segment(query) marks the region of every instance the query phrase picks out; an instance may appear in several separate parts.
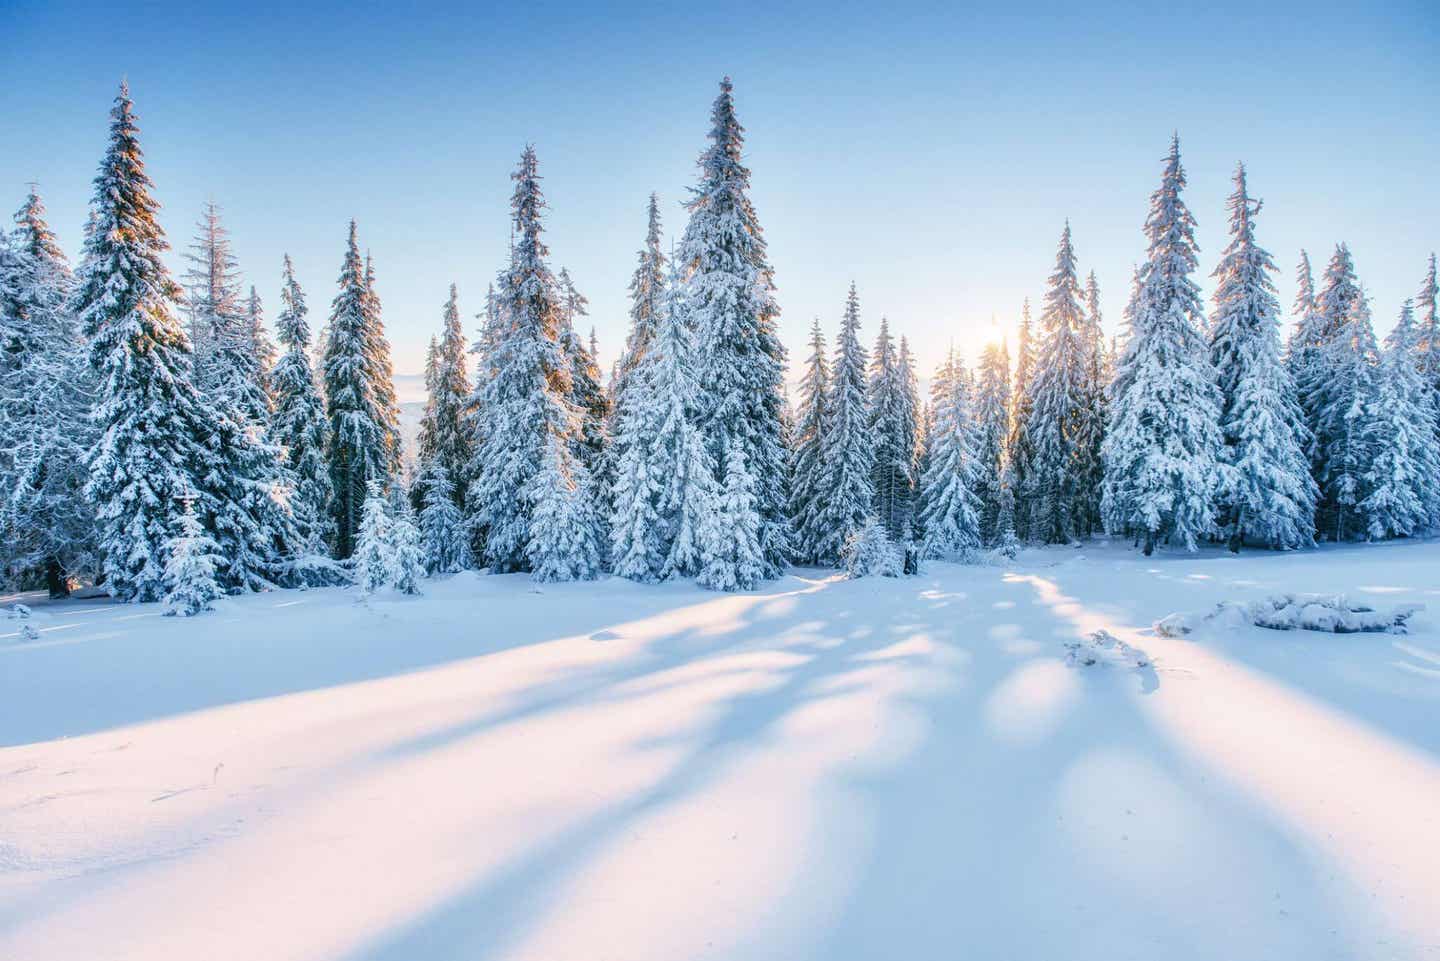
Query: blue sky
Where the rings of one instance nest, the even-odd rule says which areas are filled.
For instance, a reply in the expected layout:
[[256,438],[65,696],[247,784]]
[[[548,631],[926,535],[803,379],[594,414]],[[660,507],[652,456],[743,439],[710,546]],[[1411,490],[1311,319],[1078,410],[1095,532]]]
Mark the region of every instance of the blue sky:
[[1202,251],[1203,286],[1225,243],[1224,202],[1236,160],[1246,161],[1252,192],[1266,201],[1258,232],[1281,266],[1280,295],[1288,310],[1300,247],[1321,266],[1338,240],[1349,242],[1383,332],[1419,284],[1428,252],[1440,246],[1440,120],[1440,18],[1427,3],[1202,4],[1195,12],[1156,12],[1144,4],[603,4],[415,5],[238,4],[213,12],[195,4],[0,1],[0,107],[7,136],[0,154],[0,207],[18,208],[28,180],[38,180],[66,249],[75,252],[115,85],[128,75],[177,268],[204,201],[222,205],[242,269],[274,313],[282,252],[293,255],[318,328],[333,294],[350,217],[374,254],[398,371],[417,372],[452,280],[470,316],[507,249],[509,175],[525,142],[535,142],[546,180],[551,251],[588,296],[606,364],[624,337],[626,291],[651,189],[660,192],[668,231],[678,234],[719,77],[733,75],[759,213],[769,239],[792,362],[803,359],[805,329],[816,314],[833,331],[850,281],[858,283],[868,337],[883,314],[914,342],[926,373],[952,341],[972,356],[986,338],[1014,329],[1022,297],[1040,298],[1064,219],[1070,218],[1082,269],[1097,271],[1110,328],[1118,323],[1132,265],[1144,254],[1141,226],[1171,130],[1179,130]]

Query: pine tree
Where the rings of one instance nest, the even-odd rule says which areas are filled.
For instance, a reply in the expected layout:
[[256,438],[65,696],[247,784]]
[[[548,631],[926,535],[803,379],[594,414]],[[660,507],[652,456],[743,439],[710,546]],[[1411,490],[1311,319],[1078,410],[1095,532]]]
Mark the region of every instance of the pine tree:
[[[95,422],[101,434],[90,455],[87,495],[97,508],[97,533],[108,590],[127,600],[157,600],[165,594],[166,545],[180,527],[180,495],[194,493],[195,510],[208,530],[214,531],[227,564],[244,563],[226,544],[255,533],[228,498],[231,491],[249,480],[235,470],[236,459],[253,453],[244,430],[203,399],[193,386],[190,343],[170,308],[182,293],[164,266],[162,255],[169,247],[155,217],[159,205],[150,196],[151,181],[145,172],[128,88],[123,83],[111,114],[110,143],[97,176],[75,300],[77,314],[90,341],[90,362],[99,379]],[[230,589],[241,587],[236,577],[228,577]]]
[[1306,379],[1299,385],[1311,429],[1310,458],[1313,476],[1320,493],[1315,522],[1321,536],[1342,541],[1364,534],[1366,526],[1357,506],[1369,495],[1363,478],[1375,453],[1369,440],[1373,435],[1370,425],[1378,350],[1368,303],[1360,288],[1348,248],[1341,243],[1329,263],[1315,301],[1315,341],[1313,361],[1301,372]]
[[1094,398],[1090,385],[1092,347],[1087,336],[1069,222],[1063,229],[1041,316],[1041,338],[1030,388],[1030,412],[1026,434],[1034,449],[1027,487],[1021,492],[1028,505],[1031,538],[1048,543],[1067,543],[1088,534],[1089,493],[1082,486],[1089,472],[1083,443],[1089,440],[1084,428],[1095,414],[1089,407]]
[[997,544],[1005,532],[1006,497],[1005,482],[1005,450],[1010,402],[1010,362],[1006,346],[990,343],[982,351],[975,405],[975,417],[978,429],[977,470],[978,474],[976,492],[980,500],[979,518],[982,542]]
[[665,479],[652,474],[652,468],[658,466],[652,452],[652,432],[657,413],[649,383],[649,350],[629,373],[624,401],[617,410],[613,448],[618,451],[615,477],[612,490],[610,530],[610,550],[611,570],[615,575],[642,582],[651,582],[658,579],[665,563],[665,531],[657,505]]
[[588,316],[588,299],[578,292],[567,270],[562,268],[558,277],[562,321],[561,342],[571,367],[571,403],[581,414],[581,429],[577,440],[576,453],[593,477],[600,469],[608,439],[607,426],[610,414],[610,399],[602,384],[602,377],[596,358],[577,331],[581,321]]
[[192,497],[185,496],[176,534],[167,540],[166,549],[167,563],[165,573],[166,594],[164,598],[166,615],[188,617],[213,609],[213,602],[223,594],[216,579],[216,568],[220,560],[219,547],[203,528],[194,512]]
[[1411,535],[1440,524],[1440,441],[1437,437],[1437,414],[1433,397],[1422,380],[1416,362],[1416,342],[1418,338],[1411,302],[1406,300],[1396,326],[1388,337],[1376,384],[1367,440],[1375,453],[1363,482],[1368,495],[1358,507],[1367,520],[1367,533],[1371,539]]
[[1166,162],[1161,186],[1153,195],[1145,227],[1149,245],[1127,342],[1117,369],[1116,383],[1123,386],[1112,398],[1111,427],[1103,446],[1105,473],[1103,509],[1108,530],[1136,535],[1148,556],[1160,542],[1177,543],[1190,550],[1213,529],[1213,496],[1221,445],[1217,391],[1201,331],[1202,313],[1197,284],[1190,277],[1198,262],[1193,218],[1180,196],[1186,182],[1175,136]]
[[468,568],[472,562],[462,514],[455,500],[448,472],[438,459],[432,459],[422,467],[417,485],[422,503],[419,522],[425,557],[424,566],[428,572],[450,574]]
[[[581,436],[580,415],[571,402],[573,368],[561,342],[564,320],[542,237],[541,212],[544,206],[535,151],[527,146],[516,174],[512,206],[516,241],[497,297],[496,330],[485,337],[488,372],[480,380],[478,442],[471,477],[469,512],[472,528],[485,531],[485,559],[498,571],[530,570],[540,578],[553,578],[572,571],[579,576],[594,576],[589,557],[562,558],[569,545],[579,544],[598,557],[599,520],[583,499],[592,495],[588,473],[574,455]],[[561,521],[598,525],[589,531],[563,529]],[[537,525],[537,515],[544,511],[544,526]]]
[[535,484],[538,494],[534,503],[527,554],[533,579],[538,582],[548,582],[592,579],[599,575],[601,567],[600,523],[595,514],[596,502],[589,473],[582,462],[565,450],[566,441],[562,436],[551,434]]
[[630,373],[640,364],[656,334],[660,316],[666,297],[666,259],[661,250],[662,227],[657,194],[651,193],[647,213],[647,230],[644,244],[637,256],[638,263],[629,285],[630,299],[630,330],[613,378],[612,389],[617,409],[623,402],[625,389]]
[[232,252],[228,232],[221,223],[219,206],[212,201],[205,205],[186,259],[190,265],[184,276],[185,302],[189,318],[189,333],[194,353],[195,378],[198,385],[208,393],[213,389],[229,389],[228,370],[211,371],[211,356],[223,331],[232,338],[241,325],[243,315],[238,268]]
[[833,375],[822,442],[822,469],[819,501],[817,559],[824,564],[838,563],[841,548],[872,514],[875,495],[873,480],[875,457],[865,376],[867,365],[866,351],[859,339],[859,304],[853,283],[848,295],[832,368]]
[[92,573],[95,563],[94,512],[83,492],[88,478],[85,462],[96,435],[89,416],[95,386],[71,301],[75,284],[70,267],[45,219],[44,205],[33,187],[15,218],[17,227],[9,239],[0,231],[0,575],[9,570],[26,586],[29,572],[41,573],[52,597],[65,596],[73,575]]
[[376,411],[388,459],[389,476],[393,479],[400,477],[404,452],[399,425],[399,406],[393,383],[393,367],[390,355],[390,345],[385,335],[382,306],[376,287],[376,276],[372,254],[367,251],[365,259],[364,290],[361,302],[365,316],[364,333],[365,348],[363,356],[368,372],[368,379],[376,398]]
[[972,422],[969,379],[953,349],[931,382],[931,405],[934,421],[930,438],[928,463],[922,486],[921,519],[925,533],[923,551],[926,557],[966,559],[980,546],[980,500],[977,493],[980,477],[975,445],[977,437]]
[[1210,361],[1218,379],[1223,461],[1229,468],[1219,489],[1219,522],[1233,552],[1248,541],[1276,549],[1290,549],[1313,544],[1315,489],[1303,448],[1306,431],[1289,372],[1281,361],[1278,332],[1279,304],[1270,275],[1277,269],[1269,253],[1255,243],[1254,219],[1263,205],[1248,196],[1244,166],[1238,166],[1234,179],[1235,190],[1229,200],[1231,241],[1212,275],[1218,280],[1210,326]]
[[323,555],[333,527],[331,508],[332,487],[326,459],[327,427],[325,408],[311,363],[311,344],[304,294],[294,276],[293,264],[288,254],[284,256],[280,312],[277,318],[277,336],[284,351],[272,371],[271,381],[275,400],[271,429],[272,440],[283,449],[294,486],[288,503],[296,526],[297,550],[308,555]]
[[456,508],[463,504],[468,468],[473,456],[472,438],[468,418],[471,393],[465,358],[467,349],[459,318],[457,287],[452,283],[443,312],[443,329],[441,338],[434,342],[433,356],[427,364],[427,402],[418,433],[418,461],[427,468],[435,464],[443,472]]
[[763,577],[778,576],[789,558],[784,449],[781,422],[785,353],[776,328],[779,309],[773,297],[773,270],[767,260],[765,240],[748,193],[750,172],[742,163],[743,129],[735,116],[731,81],[726,77],[712,111],[711,145],[700,157],[701,178],[687,206],[690,216],[678,256],[684,268],[686,316],[697,332],[701,357],[700,388],[705,396],[700,427],[718,470],[736,461],[736,450],[755,486],[756,520],[742,519],[735,530],[754,530],[758,542],[739,551],[740,555],[758,554]]
[[1429,259],[1428,270],[1416,299],[1415,307],[1420,315],[1415,348],[1417,368],[1423,383],[1429,387],[1435,399],[1436,407],[1440,410],[1440,314],[1437,310],[1437,298],[1440,294],[1440,286],[1437,282],[1437,256],[1432,252]]
[[344,560],[353,554],[370,483],[388,487],[399,471],[398,430],[388,351],[382,332],[374,330],[378,320],[378,303],[370,286],[370,279],[360,257],[355,223],[351,220],[346,252],[328,325],[323,365],[329,444],[327,456],[331,486],[336,556]]
[[365,596],[389,587],[394,566],[393,541],[390,531],[390,514],[389,501],[379,483],[371,481],[367,486],[359,523],[355,536],[355,548],[350,559],[354,574],[354,581]]
[[712,590],[732,591],[753,589],[764,576],[763,560],[758,549],[760,516],[755,479],[747,468],[742,446],[736,445],[731,447],[722,486],[713,511],[703,519],[699,539],[702,545],[703,565],[697,577],[697,584]]
[[706,559],[702,534],[717,510],[715,468],[696,424],[699,414],[694,336],[684,314],[681,285],[671,280],[652,341],[630,377],[620,423],[623,440],[617,480],[611,547],[616,573],[639,581],[698,576]]
[[906,464],[911,481],[905,521],[897,536],[902,546],[914,540],[917,526],[918,494],[920,479],[920,455],[923,441],[922,408],[919,392],[915,359],[906,337],[901,335],[898,359],[901,383],[900,430],[902,457]]
[[422,593],[420,583],[426,572],[425,562],[426,558],[425,546],[409,503],[401,499],[391,518],[389,526],[391,569],[388,579],[391,587],[405,595],[418,595]]
[[278,350],[274,341],[272,341],[265,327],[263,305],[256,289],[252,284],[245,306],[249,332],[250,352],[255,359],[258,370],[258,382],[265,399],[267,410],[273,411],[274,393],[272,378],[274,368],[278,360]]
[[796,559],[806,563],[817,563],[825,532],[821,527],[821,495],[824,488],[824,446],[831,378],[824,336],[817,316],[811,325],[810,351],[801,385],[801,400],[793,443],[794,452],[791,497],[791,518]]
[[868,394],[869,410],[868,441],[873,452],[872,483],[874,498],[871,508],[892,541],[905,540],[910,529],[915,477],[915,422],[906,380],[906,372],[889,331],[888,320],[883,318],[871,362]]
[[1099,287],[1093,269],[1088,275],[1085,290],[1085,315],[1080,338],[1085,350],[1085,399],[1080,409],[1076,432],[1075,446],[1077,453],[1077,508],[1081,528],[1088,533],[1104,529],[1100,501],[1104,475],[1102,447],[1108,427],[1108,408],[1107,391],[1113,372],[1112,358],[1104,336]]
[[1029,495],[1035,450],[1029,431],[1033,401],[1033,384],[1036,362],[1036,344],[1033,332],[1029,300],[1025,299],[1022,308],[1022,317],[1018,335],[1015,373],[1011,397],[1010,431],[1007,443],[1007,477],[1005,486],[1010,493],[1015,531],[1024,539],[1030,536],[1030,502]]

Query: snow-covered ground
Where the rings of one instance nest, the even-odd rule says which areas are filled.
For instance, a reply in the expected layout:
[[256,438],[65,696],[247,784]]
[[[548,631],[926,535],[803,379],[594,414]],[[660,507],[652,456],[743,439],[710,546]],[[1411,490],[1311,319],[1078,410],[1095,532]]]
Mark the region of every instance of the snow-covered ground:
[[[1219,959],[1440,958],[1440,543],[1408,543],[1280,555],[1141,557],[1116,545],[1028,552],[1009,569],[933,564],[922,578],[851,582],[809,570],[739,597],[614,581],[533,588],[525,578],[465,575],[429,584],[426,597],[358,602],[349,591],[284,592],[224,601],[216,613],[187,621],[100,600],[35,603],[30,640],[17,621],[0,621],[0,959],[85,959],[684,961],[688,959]],[[1428,603],[1406,635],[1334,635],[1229,627],[1174,640],[1147,629],[1159,616],[1282,591],[1342,591],[1377,604]],[[1065,644],[1102,627],[1144,656],[1068,668]]]

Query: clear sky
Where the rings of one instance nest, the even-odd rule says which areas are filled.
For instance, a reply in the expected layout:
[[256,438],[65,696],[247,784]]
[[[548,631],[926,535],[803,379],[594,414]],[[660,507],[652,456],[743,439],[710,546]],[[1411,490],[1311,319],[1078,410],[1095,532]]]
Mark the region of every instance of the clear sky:
[[1082,270],[1097,271],[1110,329],[1118,323],[1132,266],[1143,254],[1142,222],[1172,130],[1179,130],[1202,253],[1203,286],[1225,243],[1224,202],[1236,160],[1246,161],[1252,192],[1266,201],[1257,230],[1281,266],[1280,295],[1288,311],[1298,250],[1306,246],[1320,269],[1338,240],[1349,242],[1383,332],[1419,285],[1428,253],[1440,245],[1440,8],[1429,2],[1144,4],[653,3],[414,4],[205,4],[0,0],[0,207],[18,208],[28,181],[38,180],[66,249],[75,252],[117,82],[128,75],[176,266],[207,198],[222,205],[241,267],[275,314],[282,252],[292,253],[318,329],[334,292],[348,219],[358,219],[362,243],[373,251],[397,371],[418,372],[452,280],[468,317],[506,254],[510,173],[526,141],[537,144],[549,205],[548,236],[556,268],[566,265],[588,298],[607,366],[624,336],[626,295],[650,190],[660,193],[668,233],[678,234],[719,77],[733,75],[759,214],[770,244],[792,364],[804,359],[804,332],[816,314],[833,333],[850,280],[858,283],[868,338],[883,314],[914,342],[925,374],[952,341],[972,357],[985,339],[1014,327],[1023,297],[1040,298],[1064,219],[1070,218]]

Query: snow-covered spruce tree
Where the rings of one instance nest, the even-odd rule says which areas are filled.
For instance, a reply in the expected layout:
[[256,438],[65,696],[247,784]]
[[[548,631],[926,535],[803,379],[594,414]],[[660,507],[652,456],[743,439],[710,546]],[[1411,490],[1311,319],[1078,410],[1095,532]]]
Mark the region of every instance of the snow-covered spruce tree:
[[1231,240],[1212,276],[1218,280],[1209,331],[1211,364],[1217,375],[1224,463],[1229,467],[1218,490],[1218,525],[1233,552],[1247,541],[1275,549],[1290,549],[1313,544],[1315,490],[1302,444],[1306,430],[1290,376],[1280,357],[1278,301],[1270,275],[1277,269],[1269,253],[1255,242],[1254,218],[1263,205],[1248,196],[1244,166],[1239,165],[1234,176],[1235,189],[1228,202]]
[[945,363],[937,370],[931,385],[931,406],[934,420],[929,442],[928,463],[922,485],[921,521],[925,534],[923,554],[931,558],[966,559],[980,546],[980,499],[977,494],[980,476],[975,447],[976,435],[972,422],[969,377],[952,349]]
[[[479,400],[479,438],[471,474],[470,501],[471,523],[485,532],[485,557],[499,571],[531,570],[539,578],[596,575],[591,561],[598,556],[598,520],[591,505],[582,501],[592,496],[588,473],[574,454],[580,440],[581,416],[572,403],[572,366],[561,341],[564,320],[542,237],[541,213],[544,207],[535,151],[527,146],[514,177],[516,185],[512,200],[515,239],[511,263],[504,275],[497,295],[503,335],[494,337]],[[563,556],[578,545],[586,552],[583,556]],[[589,530],[567,529],[570,523],[592,525]],[[536,516],[544,511],[543,526]]]
[[898,357],[902,386],[901,425],[902,443],[908,445],[911,486],[910,503],[905,526],[901,531],[902,541],[913,540],[918,522],[916,517],[919,485],[921,452],[924,442],[923,405],[920,397],[915,357],[906,336],[901,335]]
[[1436,414],[1433,398],[1421,379],[1416,363],[1417,334],[1411,303],[1406,300],[1396,325],[1388,337],[1374,392],[1373,412],[1366,428],[1374,457],[1362,481],[1368,494],[1358,507],[1368,523],[1367,532],[1371,539],[1411,535],[1440,525],[1440,441],[1437,437]]
[[417,595],[422,593],[420,583],[426,573],[426,553],[421,534],[408,501],[401,497],[397,506],[392,506],[393,513],[389,525],[392,565],[389,578],[390,586],[402,594]]
[[819,562],[818,550],[824,539],[824,531],[820,528],[824,471],[823,449],[831,379],[825,339],[817,316],[812,323],[810,341],[811,352],[807,360],[801,384],[801,395],[793,441],[793,463],[791,497],[791,519],[795,560],[805,563]]
[[[246,430],[201,396],[193,384],[190,343],[171,308],[182,292],[163,265],[162,254],[169,247],[155,218],[158,205],[150,195],[151,182],[145,172],[128,88],[123,83],[111,114],[110,143],[95,181],[90,225],[77,278],[76,312],[90,341],[90,363],[98,378],[95,423],[100,435],[90,454],[87,493],[97,511],[97,535],[108,590],[125,600],[158,600],[165,594],[166,543],[179,527],[181,493],[193,493],[196,512],[220,545],[224,562],[232,567],[248,563],[248,552],[230,550],[237,540],[258,544],[260,527],[232,498],[238,488],[269,498],[240,470],[255,452]],[[226,574],[221,586],[239,590],[241,577]]]
[[437,463],[444,474],[457,509],[463,503],[467,476],[466,472],[473,456],[472,438],[467,416],[471,392],[465,357],[467,349],[460,321],[456,286],[452,283],[443,312],[443,331],[427,369],[427,400],[418,435],[418,460],[422,467],[422,475]]
[[871,509],[893,541],[905,541],[912,526],[911,519],[915,481],[915,414],[906,379],[906,370],[900,359],[886,319],[882,317],[880,330],[870,364],[869,387],[869,443],[873,453],[872,482],[874,496]]
[[1089,381],[1092,347],[1086,335],[1080,288],[1068,221],[1062,232],[1041,315],[1041,334],[1030,391],[1029,420],[1026,433],[1034,451],[1026,488],[1020,493],[1028,506],[1031,537],[1046,543],[1067,543],[1088,535],[1089,493],[1081,485],[1090,472],[1085,460],[1088,451],[1082,450],[1082,423],[1095,417],[1090,405],[1095,400]]
[[423,466],[417,482],[422,506],[419,516],[419,526],[424,548],[426,570],[433,574],[450,574],[468,568],[471,564],[468,538],[465,531],[463,515],[455,501],[448,473],[439,459],[433,459]]
[[530,539],[527,552],[533,579],[538,582],[551,582],[594,579],[601,571],[601,526],[596,513],[597,502],[589,473],[581,460],[565,449],[566,439],[552,434],[548,440],[540,469],[533,482],[537,493],[530,523]]
[[871,576],[900,577],[903,572],[903,557],[900,549],[890,537],[884,526],[877,518],[870,517],[864,525],[853,533],[842,549],[841,563],[849,578],[861,578]]
[[738,444],[731,447],[722,484],[714,508],[708,516],[701,519],[702,526],[699,532],[703,562],[697,578],[697,584],[712,590],[731,591],[753,589],[764,576],[763,560],[759,551],[759,535],[760,513],[754,477],[747,468],[742,447]]
[[600,471],[605,450],[608,443],[607,426],[610,414],[610,398],[602,383],[602,376],[596,358],[578,331],[584,318],[588,316],[588,299],[579,293],[566,269],[562,268],[558,276],[560,309],[562,317],[561,342],[571,368],[571,387],[570,402],[581,414],[581,425],[576,451],[582,462],[594,478]]
[[1193,218],[1180,196],[1186,181],[1175,136],[1165,164],[1161,186],[1153,193],[1145,228],[1149,242],[1147,262],[1141,267],[1140,288],[1124,353],[1117,366],[1116,382],[1124,387],[1113,396],[1110,431],[1104,441],[1105,480],[1102,506],[1108,531],[1136,536],[1148,556],[1158,542],[1180,544],[1190,551],[1213,530],[1213,492],[1221,468],[1218,394],[1201,330],[1202,314],[1198,288],[1190,276],[1198,263]]
[[1345,540],[1364,535],[1368,526],[1357,507],[1369,494],[1363,480],[1374,456],[1369,421],[1372,412],[1378,349],[1368,302],[1359,285],[1347,246],[1340,244],[1327,267],[1316,302],[1318,344],[1312,364],[1302,372],[1306,379],[1299,387],[1311,422],[1310,461],[1320,496],[1316,512],[1316,527],[1322,539]]
[[17,227],[8,239],[0,231],[0,479],[0,575],[20,574],[20,586],[28,586],[31,574],[41,574],[52,597],[66,596],[72,576],[94,573],[94,512],[83,492],[88,477],[85,462],[96,435],[89,417],[95,384],[71,302],[75,282],[68,263],[46,221],[43,204],[33,187],[15,218]]
[[267,406],[267,411],[273,411],[274,393],[272,378],[273,371],[278,359],[278,350],[275,343],[270,337],[265,325],[263,305],[256,289],[252,284],[245,305],[250,351],[255,360],[258,373],[257,379]]
[[1088,275],[1085,288],[1085,311],[1081,337],[1086,353],[1086,399],[1080,410],[1076,436],[1078,509],[1082,512],[1081,527],[1088,532],[1103,530],[1100,502],[1104,473],[1102,446],[1108,427],[1108,387],[1113,375],[1113,362],[1104,334],[1098,282],[1093,269]]
[[756,523],[744,519],[735,529],[756,532],[762,577],[777,577],[789,560],[789,527],[786,515],[785,455],[781,421],[785,352],[777,331],[778,306],[773,297],[773,270],[767,259],[765,239],[748,193],[750,172],[742,163],[743,129],[735,116],[731,81],[726,77],[712,109],[711,145],[699,158],[700,180],[687,204],[690,216],[678,254],[684,273],[686,315],[697,334],[700,354],[701,430],[718,470],[727,470],[737,449],[755,486]]
[[374,482],[385,489],[397,476],[399,460],[398,439],[387,344],[372,327],[379,319],[358,247],[355,222],[351,220],[346,251],[328,325],[323,364],[329,444],[327,457],[332,494],[335,556],[345,560],[354,552],[369,485]]
[[376,274],[372,255],[367,251],[365,261],[363,306],[366,320],[364,330],[366,347],[364,357],[369,370],[368,379],[376,394],[376,405],[390,460],[390,476],[395,479],[399,478],[403,468],[404,449],[399,426],[399,405],[393,382],[393,365],[391,359],[389,342],[385,334],[382,306],[376,287]]
[[658,459],[652,456],[652,436],[658,412],[653,403],[647,368],[652,365],[649,350],[629,373],[624,400],[618,407],[615,419],[612,451],[616,458],[616,471],[612,489],[609,531],[610,567],[614,575],[642,582],[658,581],[665,563],[666,531],[657,507],[665,479],[651,474],[652,466],[658,466]]
[[627,438],[619,464],[611,545],[616,573],[639,581],[698,576],[705,561],[703,535],[718,509],[714,466],[696,423],[698,398],[694,336],[684,314],[681,284],[671,282],[652,342],[631,375],[627,391],[631,396],[622,414],[621,429]]
[[1437,256],[1433,253],[1429,257],[1428,269],[1416,299],[1415,308],[1418,313],[1418,322],[1416,342],[1416,356],[1417,370],[1422,380],[1431,390],[1437,409],[1440,410],[1440,314],[1437,310],[1437,298],[1440,294],[1440,286],[1437,282]]
[[303,555],[318,556],[328,552],[327,542],[334,524],[330,511],[332,489],[326,457],[327,429],[325,409],[311,361],[311,343],[304,294],[295,278],[290,255],[284,256],[280,312],[276,320],[278,340],[284,351],[275,365],[270,379],[274,395],[274,411],[270,427],[271,439],[282,448],[294,483],[288,502],[296,530],[296,551]]
[[268,371],[275,351],[264,330],[262,307],[253,287],[248,300],[241,301],[228,239],[221,223],[217,206],[210,204],[206,209],[190,258],[193,268],[189,275],[192,330],[204,338],[205,352],[198,376],[206,401],[245,436],[244,443],[221,447],[215,452],[227,462],[224,469],[211,472],[208,483],[224,490],[210,522],[222,555],[221,583],[228,590],[260,590],[288,580],[293,571],[282,555],[302,556],[308,553],[285,500],[296,485],[281,452],[269,439],[272,413]]
[[355,583],[366,596],[389,586],[394,565],[393,540],[390,531],[390,510],[389,499],[378,482],[372,482],[367,485],[359,523],[355,536],[354,550],[350,559]]
[[176,533],[166,541],[166,555],[164,615],[189,617],[213,609],[213,601],[223,595],[215,575],[220,560],[219,547],[202,526],[194,511],[192,497],[184,497]]
[[224,379],[229,372],[212,372],[210,365],[212,352],[222,329],[232,334],[241,326],[243,314],[238,266],[232,252],[229,235],[221,220],[219,206],[212,201],[206,203],[196,227],[196,232],[185,258],[189,265],[182,279],[185,290],[185,306],[188,317],[188,328],[193,351],[196,384],[208,393],[214,387],[229,388]]
[[859,338],[860,323],[858,297],[853,283],[848,294],[832,367],[833,375],[822,438],[821,469],[818,503],[816,558],[820,564],[838,564],[841,548],[872,514],[875,495],[873,479],[875,446],[871,431],[866,374],[867,362],[866,351]]
[[666,306],[653,347],[655,362],[646,374],[659,425],[654,431],[652,474],[662,481],[658,509],[664,519],[667,544],[662,579],[699,575],[705,561],[704,525],[715,517],[720,494],[714,462],[699,426],[700,416],[698,404],[705,400],[699,389],[698,367],[702,364],[693,327],[685,311],[685,288],[674,273],[669,279]]
[[1003,516],[1006,512],[1005,467],[1005,449],[1010,402],[1010,363],[1007,349],[1004,344],[989,343],[984,347],[981,357],[975,403],[975,418],[978,430],[977,467],[978,472],[976,492],[980,500],[980,528],[982,541],[987,544],[997,543],[1005,532]]
[[1308,433],[1301,440],[1308,440],[1315,425],[1315,417],[1306,387],[1315,379],[1311,372],[1318,361],[1318,352],[1325,338],[1322,333],[1320,317],[1316,303],[1313,270],[1307,252],[1302,249],[1296,271],[1297,292],[1292,307],[1294,322],[1286,343],[1284,360],[1292,381],[1295,385],[1297,402],[1300,406]]
[[1031,535],[1029,490],[1035,450],[1029,430],[1033,400],[1033,382],[1035,374],[1037,344],[1032,325],[1030,307],[1028,297],[1023,304],[1017,343],[1016,365],[1011,397],[1010,431],[1007,443],[1007,475],[1006,486],[1011,496],[1015,530],[1021,539],[1029,539]]
[[661,249],[662,227],[657,194],[652,193],[649,198],[647,213],[647,229],[644,243],[637,255],[637,265],[629,285],[630,301],[630,327],[623,352],[617,365],[611,387],[617,409],[623,404],[626,384],[630,374],[640,363],[654,338],[666,298],[666,260]]

